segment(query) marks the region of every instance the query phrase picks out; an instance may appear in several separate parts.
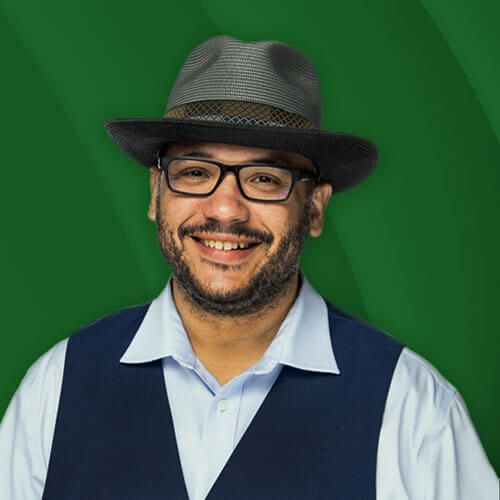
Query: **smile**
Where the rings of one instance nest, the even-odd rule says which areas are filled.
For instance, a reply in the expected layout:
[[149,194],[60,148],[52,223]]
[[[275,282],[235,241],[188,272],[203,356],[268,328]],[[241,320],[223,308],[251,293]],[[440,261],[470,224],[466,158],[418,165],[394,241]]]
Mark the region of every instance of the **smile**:
[[246,249],[250,247],[250,243],[246,242],[229,241],[211,240],[207,240],[203,239],[199,241],[201,241],[205,246],[213,248],[220,250],[226,250]]
[[220,237],[216,239],[203,238],[192,235],[192,239],[199,245],[205,255],[215,259],[223,259],[223,261],[237,261],[253,252],[254,249],[262,243],[257,241],[236,239],[233,235],[233,239],[220,239]]
[[241,250],[246,250],[260,244],[261,242],[255,239],[238,237],[220,233],[221,234],[214,234],[211,238],[201,234],[199,235],[190,235],[194,240],[202,244],[206,247],[218,250],[228,251]]

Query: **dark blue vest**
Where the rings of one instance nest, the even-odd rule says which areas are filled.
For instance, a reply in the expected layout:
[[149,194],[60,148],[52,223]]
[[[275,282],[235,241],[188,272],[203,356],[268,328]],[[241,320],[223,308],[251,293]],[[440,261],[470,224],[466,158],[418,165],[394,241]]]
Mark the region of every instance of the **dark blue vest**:
[[[210,492],[207,500],[302,500],[309,499],[374,500],[378,438],[388,389],[402,345],[384,333],[349,316],[328,303],[330,331],[340,375],[312,372],[285,366]],[[81,329],[72,335],[68,343],[58,414],[43,500],[187,500],[187,493],[182,473],[160,360],[137,365],[121,364],[119,360],[136,332],[148,308],[145,304],[111,314]]]

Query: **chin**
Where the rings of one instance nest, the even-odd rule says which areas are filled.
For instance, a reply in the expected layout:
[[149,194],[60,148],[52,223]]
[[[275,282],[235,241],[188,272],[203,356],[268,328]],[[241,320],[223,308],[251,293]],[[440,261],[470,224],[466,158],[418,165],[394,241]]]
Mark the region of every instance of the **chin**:
[[198,280],[199,283],[207,283],[207,285],[202,287],[210,294],[223,295],[236,292],[245,288],[249,283],[249,279],[234,275],[230,276],[228,272],[226,275],[216,274],[215,273],[210,275],[204,280]]

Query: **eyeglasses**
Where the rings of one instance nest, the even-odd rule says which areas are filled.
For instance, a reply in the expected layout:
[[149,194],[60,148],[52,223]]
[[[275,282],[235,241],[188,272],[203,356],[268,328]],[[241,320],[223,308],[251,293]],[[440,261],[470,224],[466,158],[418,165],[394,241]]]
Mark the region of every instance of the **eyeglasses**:
[[296,182],[306,180],[318,181],[320,177],[311,172],[279,165],[253,163],[238,165],[227,165],[216,161],[190,157],[159,157],[157,166],[166,173],[166,178],[168,186],[173,192],[201,197],[211,195],[220,184],[226,172],[233,172],[236,177],[240,191],[247,200],[265,202],[280,202],[288,199]]

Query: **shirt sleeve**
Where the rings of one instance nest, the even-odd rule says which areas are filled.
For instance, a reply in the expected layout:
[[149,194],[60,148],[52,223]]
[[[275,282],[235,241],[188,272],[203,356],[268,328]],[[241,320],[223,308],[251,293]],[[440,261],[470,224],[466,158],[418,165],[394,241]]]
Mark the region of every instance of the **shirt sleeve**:
[[464,402],[459,393],[455,393],[448,412],[440,425],[439,424],[429,433],[422,458],[431,480],[427,483],[426,494],[425,498],[431,500],[445,499],[468,500],[476,499],[495,500],[499,498],[498,480],[494,471],[490,464],[471,421]]
[[64,367],[67,338],[54,346],[31,366],[13,397],[0,424],[0,489],[3,498],[11,500],[40,500],[42,497],[50,454]]
[[396,366],[387,399],[380,436],[377,466],[377,500],[401,499],[444,500],[498,500],[499,489],[498,477],[489,462],[472,423],[463,400],[456,390],[432,365],[405,347]]

